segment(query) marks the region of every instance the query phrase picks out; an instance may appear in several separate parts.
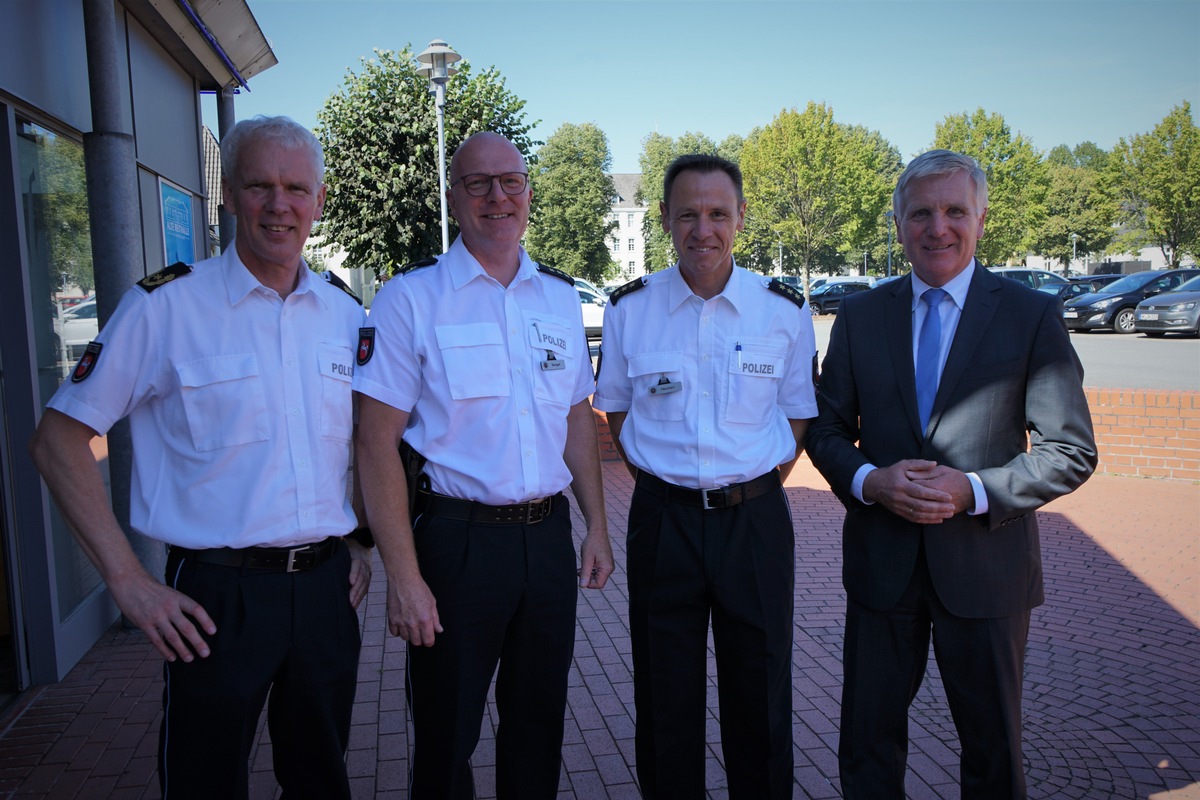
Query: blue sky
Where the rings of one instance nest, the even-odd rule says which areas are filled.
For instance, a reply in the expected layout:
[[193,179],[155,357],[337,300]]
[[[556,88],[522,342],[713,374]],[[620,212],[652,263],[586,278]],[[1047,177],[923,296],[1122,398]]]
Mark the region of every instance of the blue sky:
[[[862,0],[560,0],[469,2],[442,0],[248,0],[280,63],[249,81],[251,91],[237,96],[236,115],[286,114],[311,127],[324,102],[375,48],[423,50],[432,39],[442,38],[478,68],[496,65],[513,93],[523,99],[537,139],[544,140],[563,123],[595,122],[608,136],[615,172],[637,172],[642,139],[654,130],[671,137],[696,130],[717,141],[768,123],[782,110],[816,101],[831,105],[836,120],[880,131],[908,159],[931,145],[936,124],[949,114],[983,109],[1003,115],[1013,132],[1025,134],[1039,150],[1088,140],[1110,150],[1119,138],[1149,131],[1175,106],[1187,99],[1200,117],[1200,1],[1039,0],[874,1]],[[216,130],[215,102],[203,102],[206,123]]]

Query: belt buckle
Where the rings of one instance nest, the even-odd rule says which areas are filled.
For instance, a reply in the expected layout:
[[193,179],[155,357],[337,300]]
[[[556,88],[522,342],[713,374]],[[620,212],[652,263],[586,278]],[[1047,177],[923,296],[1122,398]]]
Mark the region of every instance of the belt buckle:
[[[711,510],[725,507],[726,503],[725,487],[721,487],[710,489],[699,489],[702,502],[702,508],[705,510]],[[720,502],[714,505],[710,499],[710,491],[713,497],[718,498]]]
[[548,516],[549,512],[549,506],[552,498],[548,496],[538,501],[530,502],[526,507],[526,517],[525,524],[534,524],[540,522]]
[[296,555],[309,551],[309,545],[296,548],[292,548],[288,551],[288,555],[286,567],[286,573],[292,573],[304,569],[304,567],[296,565]]

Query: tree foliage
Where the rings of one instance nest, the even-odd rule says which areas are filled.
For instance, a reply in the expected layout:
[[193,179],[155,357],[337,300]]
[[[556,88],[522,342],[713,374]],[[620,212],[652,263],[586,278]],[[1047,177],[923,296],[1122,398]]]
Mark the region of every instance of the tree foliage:
[[643,237],[646,244],[645,257],[646,272],[652,272],[669,267],[677,259],[670,238],[662,229],[662,219],[659,205],[662,200],[662,186],[666,170],[671,161],[678,156],[693,153],[717,154],[718,150],[716,144],[704,134],[688,132],[675,139],[655,132],[643,139],[643,150],[639,158],[642,177],[636,199],[638,203],[647,206],[647,211],[643,220]]
[[781,244],[785,252],[785,271],[804,274],[805,282],[816,265],[835,271],[844,261],[856,262],[863,249],[870,249],[886,235],[883,219],[900,165],[900,154],[876,132],[835,122],[831,107],[810,102],[804,111],[786,110],[745,142],[741,158],[748,204],[746,233],[734,250],[748,261],[761,259],[761,254]]
[[612,178],[607,173],[611,166],[611,155],[605,134],[593,123],[578,125],[566,123],[551,135],[537,153],[537,162],[531,173],[534,205],[525,244],[533,258],[601,285],[616,274],[619,268],[611,259],[606,238],[618,224],[608,218],[615,191]]
[[1178,266],[1184,254],[1200,257],[1200,133],[1192,117],[1190,105],[1187,101],[1177,106],[1150,132],[1119,141],[1110,158],[1110,177],[1121,204],[1121,221],[1130,230],[1122,239],[1124,244],[1134,247],[1149,245],[1158,246],[1172,267]]
[[1102,173],[1082,166],[1074,166],[1069,163],[1049,163],[1047,167],[1048,187],[1045,203],[1046,215],[1032,244],[1036,251],[1059,262],[1065,270],[1075,255],[1103,253],[1113,238],[1117,206],[1106,189]]
[[971,114],[950,115],[936,126],[934,146],[959,152],[975,158],[987,175],[989,194],[986,234],[977,245],[977,257],[986,265],[1003,263],[1012,258],[1023,260],[1043,222],[1045,211],[1044,202],[1048,183],[1044,163],[1030,141],[1021,134],[1013,136],[1002,115],[986,113],[982,107]]
[[[376,50],[373,58],[364,59],[359,73],[348,70],[343,87],[329,97],[318,115],[317,135],[326,151],[328,195],[324,215],[324,232],[348,252],[348,263],[386,276],[405,263],[441,253],[441,234],[436,111],[426,78],[418,75],[410,45],[400,51]],[[505,88],[505,81],[493,66],[476,74],[465,61],[445,87],[445,142],[447,159],[465,138],[484,129],[504,135],[528,158],[535,143],[528,136],[536,122],[526,122],[523,101]],[[451,237],[458,229],[451,218]]]

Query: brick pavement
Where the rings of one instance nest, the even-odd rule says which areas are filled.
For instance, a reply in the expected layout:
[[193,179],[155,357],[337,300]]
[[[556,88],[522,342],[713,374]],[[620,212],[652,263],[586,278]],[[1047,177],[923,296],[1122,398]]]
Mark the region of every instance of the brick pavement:
[[[1034,612],[1026,674],[1025,748],[1031,798],[1140,798],[1180,800],[1200,799],[1200,570],[1200,484],[1097,475],[1076,494],[1056,501],[1041,513],[1048,603]],[[113,628],[60,684],[33,689],[0,720],[0,798],[157,798],[154,764],[161,690],[160,663],[140,633]],[[798,532],[794,664],[796,797],[836,798],[836,746],[843,602],[840,580],[840,506],[803,458],[787,487]],[[619,570],[605,591],[581,593],[577,645],[571,681],[560,799],[639,798],[633,775],[633,705],[624,574]],[[356,798],[403,799],[409,742],[403,690],[404,650],[400,640],[384,635],[384,581],[377,580],[364,606],[364,642],[348,762]],[[909,796],[918,800],[957,797],[957,744],[935,665],[912,706]],[[619,565],[624,563],[622,526],[632,483],[618,464],[604,465],[609,518]],[[493,797],[495,704],[491,704],[474,761],[480,799]],[[709,683],[709,799],[726,798],[717,727],[715,683]],[[264,800],[279,794],[270,770],[270,742],[264,727],[254,752],[251,798]]]

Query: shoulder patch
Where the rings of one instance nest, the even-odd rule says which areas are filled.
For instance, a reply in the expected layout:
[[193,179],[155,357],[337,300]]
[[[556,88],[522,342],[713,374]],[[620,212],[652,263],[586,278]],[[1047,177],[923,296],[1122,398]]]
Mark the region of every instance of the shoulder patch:
[[184,262],[177,262],[138,281],[137,285],[141,286],[148,293],[176,279],[192,272],[192,266]]
[[397,276],[406,274],[417,269],[436,265],[439,259],[436,257],[430,257],[409,263],[396,271],[395,275]]
[[799,290],[788,284],[784,283],[776,278],[771,280],[767,285],[767,289],[787,299],[803,309],[807,309],[808,305],[803,293]]
[[537,270],[544,274],[551,275],[565,281],[573,286],[575,285],[574,277],[563,271],[549,265],[538,263]]
[[609,304],[614,305],[623,297],[640,289],[647,285],[644,277],[642,278],[636,278],[617,288],[609,295],[608,300]]
[[362,301],[344,281],[330,270],[325,271],[317,274],[317,276],[336,288],[340,289],[352,298],[357,304],[362,305]]

